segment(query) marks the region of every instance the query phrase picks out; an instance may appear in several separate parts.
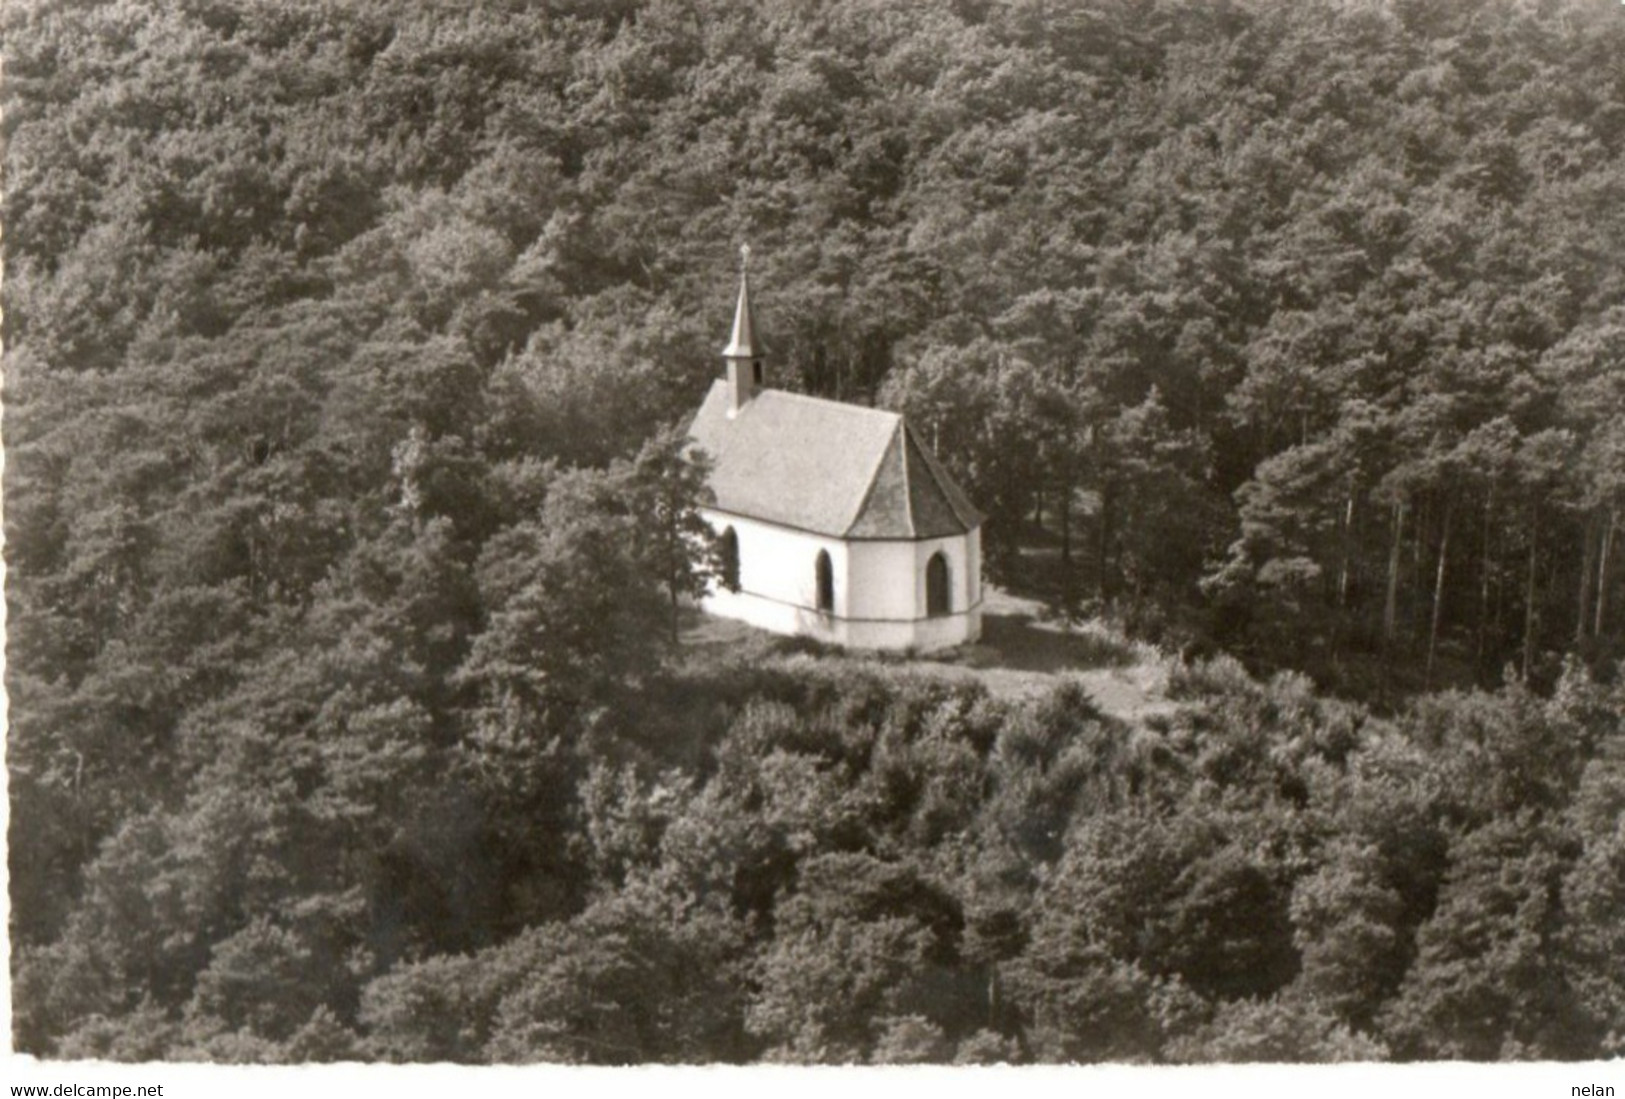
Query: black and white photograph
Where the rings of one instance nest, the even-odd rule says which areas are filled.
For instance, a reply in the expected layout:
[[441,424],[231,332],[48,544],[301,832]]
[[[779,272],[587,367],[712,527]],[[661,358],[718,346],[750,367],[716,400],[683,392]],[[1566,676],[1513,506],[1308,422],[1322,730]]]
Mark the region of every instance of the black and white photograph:
[[1300,1083],[1393,1066],[1549,1066],[1542,1099],[1625,1090],[1625,5],[1616,0],[4,0],[0,23],[8,1072],[139,1085],[179,1066],[531,1066],[692,1066],[936,1066],[968,1080],[980,1066],[1112,1066],[1205,1081],[1212,1066],[1299,1065]]

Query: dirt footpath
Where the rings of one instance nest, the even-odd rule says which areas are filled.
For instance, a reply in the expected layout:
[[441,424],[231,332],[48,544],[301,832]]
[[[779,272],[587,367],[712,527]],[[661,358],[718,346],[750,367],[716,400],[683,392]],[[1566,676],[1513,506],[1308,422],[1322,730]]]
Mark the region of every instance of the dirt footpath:
[[[938,655],[910,660],[908,665],[946,677],[979,679],[996,698],[1019,699],[1041,696],[1066,676],[1080,681],[1104,712],[1129,722],[1175,711],[1179,705],[1165,697],[1170,659],[1151,646],[1128,641],[1104,625],[1095,621],[1064,623],[1047,619],[1043,605],[988,586],[985,590],[983,637],[979,642]],[[743,657],[754,647],[767,659],[779,640],[741,622],[711,617],[693,611],[688,617],[683,634],[684,648],[695,658]]]
[[941,658],[923,657],[914,663],[919,668],[952,677],[975,676],[997,697],[1011,699],[1038,697],[1063,677],[1079,680],[1102,710],[1123,720],[1137,722],[1149,716],[1174,712],[1179,705],[1166,698],[1169,659],[1152,647],[1128,641],[1098,622],[1062,622],[1046,620],[1042,604],[988,586],[985,590],[983,638],[977,644],[952,651]]

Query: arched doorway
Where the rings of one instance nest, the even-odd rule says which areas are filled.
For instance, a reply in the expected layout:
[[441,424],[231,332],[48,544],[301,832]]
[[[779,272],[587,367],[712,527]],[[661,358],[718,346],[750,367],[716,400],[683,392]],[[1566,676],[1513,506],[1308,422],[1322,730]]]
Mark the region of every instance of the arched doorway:
[[718,544],[720,582],[723,588],[731,592],[738,592],[740,588],[740,567],[738,538],[733,526],[727,526],[719,537]]
[[951,605],[949,568],[945,555],[939,551],[929,559],[926,570],[926,593],[927,615],[931,617],[943,616],[950,613]]
[[828,552],[820,549],[816,561],[816,579],[817,609],[822,612],[832,613],[835,606],[833,565]]

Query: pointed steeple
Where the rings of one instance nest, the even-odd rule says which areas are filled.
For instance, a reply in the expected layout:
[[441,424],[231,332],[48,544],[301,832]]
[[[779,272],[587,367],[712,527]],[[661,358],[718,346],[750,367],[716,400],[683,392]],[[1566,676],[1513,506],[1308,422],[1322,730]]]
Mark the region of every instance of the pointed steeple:
[[756,337],[754,318],[750,302],[748,266],[751,248],[746,244],[741,247],[741,280],[730,342],[722,353],[727,362],[727,375],[731,393],[730,416],[737,413],[765,383],[762,359],[763,351]]
[[741,245],[741,280],[730,342],[723,352],[724,357],[750,359],[759,358],[761,353],[756,344],[754,319],[750,303],[748,265],[750,253],[749,244]]

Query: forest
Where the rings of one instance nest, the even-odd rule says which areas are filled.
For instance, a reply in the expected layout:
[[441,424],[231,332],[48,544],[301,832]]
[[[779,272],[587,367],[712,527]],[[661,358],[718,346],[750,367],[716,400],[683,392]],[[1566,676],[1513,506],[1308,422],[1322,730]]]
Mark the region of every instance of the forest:
[[[4,5],[4,470],[13,1046],[42,1057],[213,1061],[982,1063],[1597,1059],[1625,1054],[1625,6],[1604,0],[42,0]],[[696,533],[706,471],[683,428],[718,370],[744,241],[775,385],[904,411],[985,513],[988,580],[1170,654],[1169,712],[1123,721],[1066,676],[1028,700],[890,661],[764,636],[716,653],[684,643],[682,627],[716,563]]]

